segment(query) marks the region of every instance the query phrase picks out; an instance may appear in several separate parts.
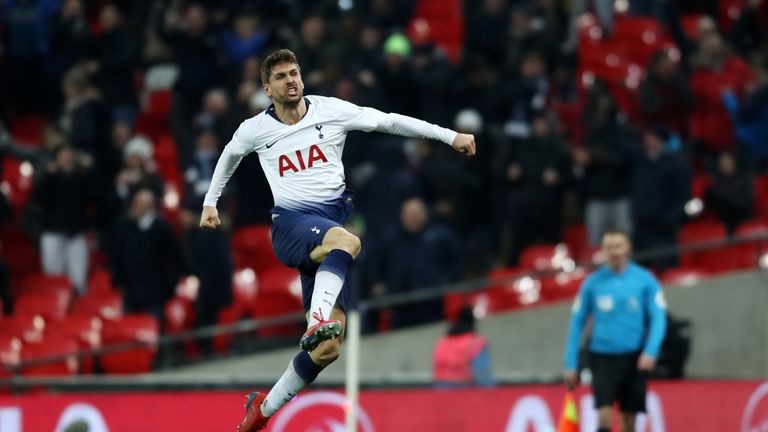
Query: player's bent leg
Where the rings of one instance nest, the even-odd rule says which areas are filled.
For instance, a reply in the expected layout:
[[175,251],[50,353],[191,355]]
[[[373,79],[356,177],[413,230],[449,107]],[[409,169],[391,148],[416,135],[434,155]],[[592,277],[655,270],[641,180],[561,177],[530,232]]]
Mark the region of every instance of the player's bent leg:
[[310,356],[314,362],[324,368],[335,361],[339,357],[344,335],[343,329],[345,328],[346,316],[343,310],[337,306],[333,310],[331,314],[331,321],[337,321],[341,324],[342,330],[340,334],[334,339],[321,342],[310,354]]
[[635,432],[636,417],[636,413],[632,412],[621,412],[622,430],[624,432]]
[[359,238],[340,227],[332,227],[325,234],[321,245],[316,247],[310,254],[310,259],[320,264],[315,275],[315,281],[310,304],[307,331],[300,340],[300,346],[303,350],[311,352],[315,350],[321,342],[334,339],[339,336],[343,329],[341,322],[331,319],[331,314],[344,285],[347,272],[355,257],[359,254],[361,245]]
[[598,408],[598,432],[610,431],[612,426],[613,408],[612,406],[602,406]]

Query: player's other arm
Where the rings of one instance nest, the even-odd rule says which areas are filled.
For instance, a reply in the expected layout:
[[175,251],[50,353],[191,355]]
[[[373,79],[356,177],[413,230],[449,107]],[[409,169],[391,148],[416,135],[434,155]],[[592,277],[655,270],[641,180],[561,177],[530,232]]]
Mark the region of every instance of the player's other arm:
[[654,368],[666,331],[667,320],[666,315],[666,302],[662,288],[654,277],[649,274],[649,286],[648,293],[645,300],[646,313],[650,320],[648,337],[641,356],[638,362],[638,369],[648,371]]
[[564,359],[566,375],[566,384],[570,387],[575,386],[577,375],[578,357],[581,338],[587,318],[590,314],[591,303],[591,278],[588,278],[583,284],[579,292],[574,301],[572,308],[572,315],[567,338]]
[[208,191],[205,196],[203,206],[200,222],[200,227],[214,229],[220,226],[221,222],[216,205],[228,181],[245,155],[251,151],[244,140],[243,124],[241,126],[230,141],[225,147],[217,162]]
[[415,118],[394,113],[387,114],[373,108],[358,106],[342,100],[332,98],[335,108],[340,111],[346,130],[378,131],[402,136],[411,137],[427,138],[443,142],[452,146],[455,150],[471,156],[476,153],[475,136],[468,134],[461,134],[449,129],[438,126]]

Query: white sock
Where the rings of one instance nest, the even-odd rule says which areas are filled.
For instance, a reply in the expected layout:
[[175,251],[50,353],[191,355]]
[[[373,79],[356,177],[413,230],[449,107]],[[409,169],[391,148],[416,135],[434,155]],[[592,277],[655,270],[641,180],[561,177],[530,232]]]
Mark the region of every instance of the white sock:
[[341,291],[344,281],[341,277],[330,271],[318,271],[316,274],[313,292],[311,299],[309,325],[310,327],[321,320],[329,320],[337,298]]
[[267,417],[271,417],[278,410],[288,402],[294,398],[302,389],[308,385],[296,372],[291,361],[287,369],[281,377],[275,384],[269,392],[261,406],[262,414]]

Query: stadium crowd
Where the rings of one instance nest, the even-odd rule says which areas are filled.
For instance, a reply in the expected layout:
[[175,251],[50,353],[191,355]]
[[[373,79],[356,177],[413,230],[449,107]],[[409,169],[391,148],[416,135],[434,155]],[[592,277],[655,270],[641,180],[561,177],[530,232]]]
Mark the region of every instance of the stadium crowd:
[[[628,2],[628,14],[657,19],[674,44],[651,55],[637,84],[617,90],[617,84],[604,79],[583,79],[584,46],[580,47],[578,14],[591,2],[558,0],[464,1],[462,47],[457,56],[445,51],[436,35],[421,35],[411,19],[420,2],[404,0],[101,1],[97,0],[8,0],[0,3],[1,157],[27,161],[34,168],[34,192],[24,207],[0,206],[5,225],[20,225],[39,247],[43,271],[67,274],[82,295],[93,267],[104,264],[124,296],[126,311],[147,311],[160,316],[181,275],[197,275],[201,281],[200,310],[202,322],[215,322],[216,311],[231,301],[231,275],[234,270],[229,233],[241,227],[268,223],[272,199],[255,155],[244,159],[220,207],[229,221],[225,232],[200,231],[196,220],[218,155],[240,122],[271,105],[260,87],[260,61],[273,49],[290,46],[299,58],[307,94],[329,95],[384,111],[409,115],[478,136],[478,156],[470,160],[452,157],[447,146],[381,135],[350,134],[345,151],[347,182],[356,195],[356,213],[349,225],[366,243],[355,279],[367,297],[408,292],[515,265],[527,245],[562,242],[564,226],[586,222],[588,242],[594,246],[607,228],[631,231],[638,250],[675,245],[677,230],[690,215],[685,212],[695,173],[712,178],[704,202],[732,232],[752,215],[755,197],[752,176],[764,169],[768,145],[768,1],[746,0],[735,18],[712,1]],[[395,313],[394,328],[442,318],[441,304],[419,305],[421,314]],[[19,117],[44,115],[38,143],[9,134]],[[596,0],[598,40],[610,42],[618,30],[611,8]],[[154,99],[152,89],[172,88],[166,101]],[[3,305],[10,311],[11,302],[6,269]],[[674,257],[651,262],[657,268],[673,267]],[[691,29],[682,28],[682,15],[697,17]],[[147,113],[157,108],[161,112],[158,126]],[[104,263],[93,262],[93,248],[102,252]],[[159,160],[170,151],[173,167]]]

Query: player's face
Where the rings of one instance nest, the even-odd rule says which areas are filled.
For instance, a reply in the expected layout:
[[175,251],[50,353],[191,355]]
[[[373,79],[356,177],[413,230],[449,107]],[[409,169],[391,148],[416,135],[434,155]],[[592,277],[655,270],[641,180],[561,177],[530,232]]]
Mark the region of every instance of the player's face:
[[298,64],[288,63],[276,65],[273,69],[268,83],[264,85],[265,93],[270,96],[275,104],[289,104],[298,103],[303,97],[303,91],[304,87]]
[[606,234],[603,239],[602,245],[602,249],[606,259],[607,264],[612,268],[618,270],[623,268],[628,262],[631,249],[631,245],[627,237],[622,234]]

